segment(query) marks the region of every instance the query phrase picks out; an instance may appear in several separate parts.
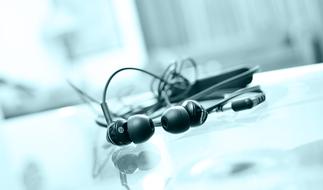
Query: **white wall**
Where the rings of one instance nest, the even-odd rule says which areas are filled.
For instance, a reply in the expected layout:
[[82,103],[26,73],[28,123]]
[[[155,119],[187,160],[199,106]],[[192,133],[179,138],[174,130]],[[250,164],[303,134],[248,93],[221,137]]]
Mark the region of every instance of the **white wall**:
[[[141,34],[140,27],[134,3],[133,1],[126,1],[110,0],[110,4],[114,12],[115,19],[119,26],[114,30],[118,31],[122,41],[122,47],[112,50],[105,50],[93,53],[89,55],[85,55],[76,60],[69,60],[66,56],[66,47],[64,47],[61,37],[62,35],[76,32],[84,27],[84,23],[77,23],[83,19],[78,19],[77,15],[65,10],[60,6],[54,5],[59,1],[49,0],[11,0],[0,2],[0,78],[3,77],[11,81],[29,86],[34,90],[35,97],[24,97],[14,94],[1,87],[0,102],[0,110],[1,104],[15,112],[16,110],[20,111],[28,107],[32,110],[36,110],[43,105],[47,107],[52,104],[62,105],[70,101],[69,98],[76,95],[67,84],[65,80],[67,78],[71,79],[85,90],[92,91],[101,92],[104,83],[110,74],[118,68],[125,66],[141,66],[146,60],[145,48]],[[58,3],[74,2],[74,6],[78,5],[77,1],[71,0],[69,1],[61,1]],[[82,2],[89,4],[92,0],[83,0],[78,3]],[[104,15],[99,18],[105,20]],[[99,4],[103,0],[97,0]],[[86,11],[83,16],[87,14]]]
[[50,12],[50,6],[49,1],[39,0],[30,0],[26,1],[22,0],[9,0],[11,1],[2,2],[0,6],[0,76],[3,75],[16,80],[32,81],[34,83],[49,83],[58,78],[59,78],[62,71],[62,66],[60,63],[63,59],[59,57],[59,53],[54,55],[56,53],[49,53],[48,48],[44,41],[44,37],[42,31],[45,22]]

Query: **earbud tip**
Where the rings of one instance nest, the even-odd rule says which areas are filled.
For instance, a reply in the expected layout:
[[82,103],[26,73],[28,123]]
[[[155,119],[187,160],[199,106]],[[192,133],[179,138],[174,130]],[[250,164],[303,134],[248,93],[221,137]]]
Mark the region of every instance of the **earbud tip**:
[[190,119],[189,115],[185,109],[181,106],[175,106],[170,108],[164,112],[161,118],[162,127],[167,131],[171,133],[180,133],[185,131],[189,129],[190,125]]
[[155,130],[153,121],[152,120],[152,119],[145,115],[133,115],[128,118],[128,133],[130,138],[135,144],[142,143],[146,141],[153,135]]

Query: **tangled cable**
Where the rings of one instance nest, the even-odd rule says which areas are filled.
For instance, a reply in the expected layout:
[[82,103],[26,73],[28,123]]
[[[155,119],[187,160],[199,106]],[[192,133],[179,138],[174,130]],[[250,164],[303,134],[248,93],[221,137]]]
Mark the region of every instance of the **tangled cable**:
[[[191,84],[195,82],[197,80],[198,76],[197,66],[195,61],[191,58],[187,58],[179,62],[175,62],[171,64],[166,68],[161,77],[164,80],[159,80],[159,82],[157,86],[157,90],[154,90],[153,87],[154,83],[156,80],[156,78],[152,80],[151,86],[151,90],[154,94],[157,91],[157,95],[156,93],[155,95],[157,102],[165,100],[165,95],[166,95],[168,99],[181,99],[185,98],[187,94],[190,90],[192,86]],[[189,82],[188,78],[184,77],[183,72],[184,67],[188,64],[192,66],[194,70],[194,75],[193,82]]]
[[[139,105],[136,107],[131,107],[127,112],[121,113],[116,113],[110,110],[111,113],[115,116],[123,118],[126,118],[131,115],[136,114],[145,114],[149,115],[155,112],[161,108],[168,105],[175,100],[181,100],[185,98],[187,94],[190,90],[192,85],[197,79],[197,67],[195,62],[192,58],[188,58],[179,62],[175,62],[169,65],[165,70],[161,76],[157,76],[157,75],[142,69],[130,67],[122,68],[116,71],[111,75],[104,88],[102,102],[106,102],[106,98],[109,86],[113,78],[119,73],[126,70],[135,70],[144,73],[153,77],[150,87],[152,93],[153,93],[156,100],[156,103],[149,106],[142,107]],[[183,72],[184,68],[189,65],[192,66],[194,70],[194,77],[192,82],[184,76]],[[156,85],[156,81],[158,82]]]
[[[230,84],[240,80],[250,75],[258,70],[258,67],[251,68],[241,73],[238,73],[219,82],[205,89],[193,94],[190,92],[194,86],[197,79],[197,67],[195,61],[190,58],[177,62],[175,62],[169,65],[160,76],[145,70],[139,68],[129,67],[119,69],[112,74],[105,85],[103,92],[102,103],[96,100],[68,81],[68,84],[79,94],[84,102],[93,108],[92,103],[100,105],[103,110],[104,115],[99,114],[97,119],[95,120],[98,125],[103,127],[107,127],[106,121],[108,124],[114,120],[111,118],[119,118],[128,119],[131,115],[140,114],[144,114],[153,119],[162,115],[162,111],[173,105],[180,105],[185,99],[196,100],[203,99],[203,97],[207,96],[211,93],[222,88],[228,84]],[[109,109],[106,101],[108,88],[112,80],[117,74],[127,70],[135,70],[147,74],[153,78],[149,88],[154,96],[155,102],[148,105],[138,105],[134,106],[132,105],[127,109],[121,113],[118,113]],[[227,96],[218,101],[217,103],[205,110],[210,113],[213,112],[223,111],[229,107],[223,107],[228,104],[234,98],[247,93],[254,92],[259,93],[259,95],[245,99],[242,101],[235,101],[231,103],[231,109],[237,111],[251,108],[265,100],[265,95],[258,86],[245,88],[232,92]],[[194,69],[193,79],[190,80],[184,76],[183,69],[189,65]],[[100,117],[105,120],[101,122]]]
[[[117,113],[111,110],[110,111],[113,117],[127,118],[129,116],[133,114],[145,113],[145,114],[149,115],[155,112],[161,108],[175,101],[184,99],[187,95],[190,90],[192,85],[198,78],[197,74],[198,74],[196,62],[191,58],[186,58],[186,59],[172,63],[165,69],[161,76],[155,74],[145,70],[137,68],[130,67],[122,68],[114,72],[110,77],[104,88],[103,94],[102,101],[105,102],[107,96],[108,88],[113,78],[119,73],[128,70],[135,70],[146,74],[151,76],[152,80],[150,86],[150,92],[154,95],[156,102],[149,106],[140,106],[142,105],[133,106],[125,112],[121,113]],[[93,109],[92,103],[100,105],[100,102],[83,91],[67,79],[67,82],[75,91],[81,97],[82,101],[88,105]],[[193,78],[190,80],[184,76],[184,69],[190,66],[194,69]]]

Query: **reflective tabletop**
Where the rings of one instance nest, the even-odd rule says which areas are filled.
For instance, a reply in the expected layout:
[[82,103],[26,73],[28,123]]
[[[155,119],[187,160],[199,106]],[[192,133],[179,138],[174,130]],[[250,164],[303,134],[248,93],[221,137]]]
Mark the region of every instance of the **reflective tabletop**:
[[94,121],[96,116],[85,105],[68,107],[36,114],[21,117],[2,122],[0,129],[0,189],[139,189],[213,189],[217,188],[228,189],[283,189],[323,189],[323,115],[321,111],[323,104],[323,64],[311,65],[255,74],[252,85],[260,85],[266,95],[266,102],[252,109],[237,113],[233,112],[215,113],[210,115],[203,126],[191,129],[185,133],[176,135],[167,133],[160,128],[156,128],[155,133],[151,139],[143,144],[118,147],[106,142],[106,129],[97,127]]

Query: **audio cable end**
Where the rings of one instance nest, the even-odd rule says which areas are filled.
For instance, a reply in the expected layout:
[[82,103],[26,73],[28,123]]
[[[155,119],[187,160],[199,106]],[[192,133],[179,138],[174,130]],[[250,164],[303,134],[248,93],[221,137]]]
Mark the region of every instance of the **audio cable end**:
[[241,100],[232,101],[231,104],[226,104],[222,106],[221,106],[216,110],[221,112],[229,110],[233,109],[232,110],[236,112],[237,112],[245,110],[250,109],[265,101],[266,97],[264,93],[262,93],[254,97],[250,98],[241,99]]

